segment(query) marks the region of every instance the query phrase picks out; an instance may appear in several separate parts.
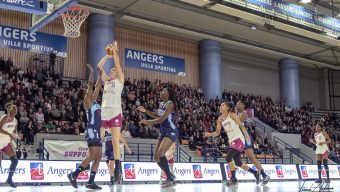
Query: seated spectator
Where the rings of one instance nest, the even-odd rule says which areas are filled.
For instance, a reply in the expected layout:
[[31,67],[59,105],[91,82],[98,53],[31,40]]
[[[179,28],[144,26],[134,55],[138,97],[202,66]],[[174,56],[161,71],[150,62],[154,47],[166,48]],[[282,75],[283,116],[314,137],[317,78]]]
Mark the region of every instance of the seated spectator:
[[76,128],[74,132],[75,135],[80,135],[80,132],[78,128]]
[[71,105],[67,105],[65,109],[65,117],[67,121],[72,121],[73,123],[75,115]]
[[256,139],[254,142],[254,153],[257,154],[261,154],[262,152],[260,149],[259,145],[258,144]]
[[44,113],[42,112],[42,108],[38,108],[38,112],[35,113],[35,118],[37,122],[44,123]]
[[57,120],[61,120],[61,116],[60,109],[59,111],[56,107],[56,104],[52,104],[51,109],[51,114],[53,119]]
[[46,133],[45,127],[44,127],[42,122],[38,121],[38,122],[35,129],[36,131],[36,133]]
[[21,145],[17,148],[16,153],[16,155],[18,159],[22,159],[26,160],[28,155],[26,146],[25,145]]
[[72,135],[76,132],[75,131],[72,126],[72,122],[68,123],[65,123],[63,126],[63,128],[62,133]]
[[139,137],[139,132],[138,127],[133,123],[135,122],[131,120],[129,123],[128,128],[132,137]]
[[147,138],[148,136],[148,130],[147,132],[148,127],[145,127],[141,126],[139,130],[139,137],[142,138]]
[[159,137],[159,132],[157,128],[153,126],[151,126],[149,130],[150,137],[154,139],[158,139]]
[[61,127],[57,127],[56,130],[56,134],[62,134]]
[[129,130],[128,131],[128,126],[124,126],[124,130],[121,131],[122,136],[125,138],[131,138],[131,134]]
[[50,121],[44,125],[46,132],[53,133],[57,132],[56,131],[56,126],[54,122],[51,121],[53,120]]

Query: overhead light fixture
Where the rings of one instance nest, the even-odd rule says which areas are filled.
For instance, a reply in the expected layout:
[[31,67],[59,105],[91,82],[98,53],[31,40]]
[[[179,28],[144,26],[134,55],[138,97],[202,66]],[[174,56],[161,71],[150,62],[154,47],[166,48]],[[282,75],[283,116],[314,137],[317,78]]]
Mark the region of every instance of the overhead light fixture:
[[300,0],[299,2],[304,4],[311,3],[313,1],[311,0]]

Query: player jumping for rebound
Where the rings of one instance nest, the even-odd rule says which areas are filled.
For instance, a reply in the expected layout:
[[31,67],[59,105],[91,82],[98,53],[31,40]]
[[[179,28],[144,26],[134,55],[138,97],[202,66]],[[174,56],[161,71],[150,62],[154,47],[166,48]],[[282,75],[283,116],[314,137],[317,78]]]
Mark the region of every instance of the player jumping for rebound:
[[[15,188],[17,187],[13,182],[12,178],[17,166],[18,162],[18,160],[16,156],[16,152],[14,150],[12,146],[12,140],[17,140],[17,135],[13,132],[16,132],[17,126],[17,121],[15,117],[17,113],[17,106],[11,103],[7,103],[5,106],[7,113],[8,114],[3,115],[0,120],[0,156],[2,152],[6,154],[9,158],[11,162],[10,166],[9,171],[8,177],[6,181],[11,187]],[[0,162],[1,164],[1,159]]]
[[[89,81],[88,80],[87,90],[84,97],[84,92],[80,91],[78,93],[78,97],[80,100],[84,100],[84,106],[87,112],[87,116],[88,124],[87,123],[85,138],[87,142],[89,149],[89,155],[82,162],[75,171],[67,175],[69,180],[71,184],[74,188],[78,188],[76,180],[80,172],[84,171],[87,166],[92,162],[90,177],[88,183],[86,184],[86,188],[91,189],[103,189],[94,183],[94,179],[100,163],[102,156],[102,144],[100,136],[101,120],[101,106],[97,103],[97,99],[101,86],[101,81],[102,80],[98,79],[95,86],[95,90],[93,92],[93,86],[94,80],[92,67],[88,64],[87,66],[90,72]],[[102,73],[102,71],[99,72]]]
[[[117,42],[112,42],[114,43],[107,46],[107,51],[109,51],[108,55],[104,56],[98,65],[98,68],[103,71],[101,78],[104,82],[104,90],[102,100],[102,111],[101,115],[102,119],[102,131],[107,128],[109,128],[112,135],[112,141],[115,163],[114,178],[114,182],[118,184],[120,183],[120,153],[121,155],[119,141],[121,133],[120,134],[122,123],[122,107],[121,94],[124,86],[124,82],[125,78],[119,58],[118,51]],[[114,60],[115,67],[111,69],[108,75],[104,70],[104,66],[108,58],[113,58]]]
[[[231,176],[230,180],[226,184],[228,186],[237,184],[237,180],[235,175],[235,165],[243,169],[248,171],[253,174],[256,179],[256,182],[259,183],[259,176],[258,172],[249,167],[249,166],[241,161],[241,154],[244,149],[245,138],[249,141],[249,136],[245,128],[235,113],[231,112],[231,108],[229,104],[225,102],[221,104],[220,109],[221,116],[218,118],[216,131],[212,133],[206,132],[205,137],[215,136],[219,136],[222,127],[224,128],[228,136],[229,140],[229,148],[226,159],[227,162],[231,171]],[[233,159],[235,163],[234,166]]]
[[[263,185],[267,184],[270,180],[270,178],[264,171],[261,164],[257,159],[254,154],[253,149],[253,142],[251,138],[252,137],[249,137],[249,140],[246,140],[244,150],[246,155],[253,163],[261,174],[263,178]],[[245,104],[241,101],[239,101],[236,105],[238,117],[245,127],[246,127],[247,121],[248,118],[246,113],[245,112]],[[250,135],[248,131],[247,132],[249,136],[250,136]]]

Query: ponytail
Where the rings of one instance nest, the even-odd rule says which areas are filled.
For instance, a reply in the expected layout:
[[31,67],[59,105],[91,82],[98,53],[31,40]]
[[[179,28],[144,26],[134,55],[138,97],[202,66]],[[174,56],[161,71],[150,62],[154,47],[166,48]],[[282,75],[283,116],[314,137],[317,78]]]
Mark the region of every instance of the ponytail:
[[168,92],[169,96],[169,100],[173,102],[174,106],[174,109],[175,111],[178,110],[178,106],[179,107],[177,103],[176,95],[176,91],[175,93],[174,89],[170,88],[166,88]]

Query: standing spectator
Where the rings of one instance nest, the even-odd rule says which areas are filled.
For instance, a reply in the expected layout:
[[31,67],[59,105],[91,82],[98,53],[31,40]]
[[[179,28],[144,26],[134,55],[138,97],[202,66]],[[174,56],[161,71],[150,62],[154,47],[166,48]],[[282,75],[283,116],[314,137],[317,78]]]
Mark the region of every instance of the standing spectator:
[[0,70],[1,72],[5,71],[6,67],[6,63],[4,59],[4,57],[0,57]]
[[36,131],[32,121],[33,120],[29,120],[27,127],[23,130],[24,138],[26,138],[26,144],[29,144],[27,145],[33,144],[34,140],[34,138]]
[[5,71],[8,73],[10,73],[12,67],[14,67],[13,62],[11,58],[12,57],[9,57],[5,64]]

